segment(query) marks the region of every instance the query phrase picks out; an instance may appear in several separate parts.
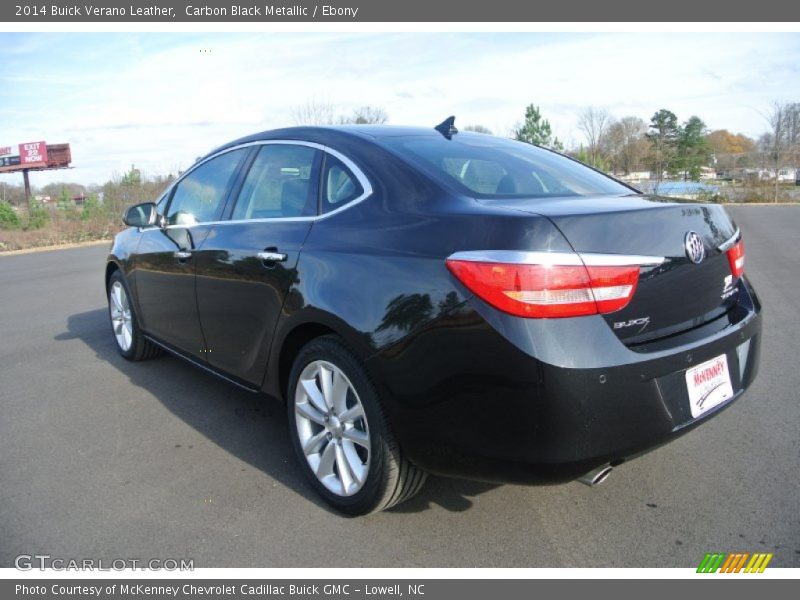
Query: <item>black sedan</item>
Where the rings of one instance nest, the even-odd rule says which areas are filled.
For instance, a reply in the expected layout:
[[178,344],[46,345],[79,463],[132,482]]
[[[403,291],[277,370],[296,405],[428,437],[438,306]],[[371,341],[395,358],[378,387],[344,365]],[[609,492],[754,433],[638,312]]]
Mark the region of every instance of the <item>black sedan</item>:
[[761,328],[760,303],[745,277],[742,235],[721,206],[649,197],[574,160],[542,148],[486,135],[457,132],[451,119],[434,129],[373,126],[289,128],[257,134],[226,144],[196,162],[155,202],[130,207],[109,256],[105,274],[112,328],[121,354],[130,361],[150,358],[166,350],[245,389],[283,399],[287,406],[291,436],[302,468],[321,495],[340,512],[362,514],[391,507],[417,493],[430,473],[500,482],[553,483],[579,479],[591,485],[601,482],[612,468],[687,431],[731,404],[752,383],[757,371]]

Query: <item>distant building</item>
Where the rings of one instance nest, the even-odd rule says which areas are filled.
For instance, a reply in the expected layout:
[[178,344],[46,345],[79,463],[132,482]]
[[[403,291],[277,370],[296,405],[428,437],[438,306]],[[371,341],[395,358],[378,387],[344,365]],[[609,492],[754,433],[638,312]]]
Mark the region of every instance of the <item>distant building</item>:
[[711,167],[701,167],[700,178],[702,180],[711,180],[716,179],[717,175],[716,170]]

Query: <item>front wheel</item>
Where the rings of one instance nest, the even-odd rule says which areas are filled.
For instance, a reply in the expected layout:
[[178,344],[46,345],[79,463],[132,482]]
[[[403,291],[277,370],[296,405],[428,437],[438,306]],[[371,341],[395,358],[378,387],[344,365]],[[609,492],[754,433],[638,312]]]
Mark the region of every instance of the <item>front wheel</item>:
[[292,368],[287,396],[290,434],[303,469],[320,495],[337,510],[348,514],[359,515],[386,509],[410,498],[420,490],[427,476],[403,456],[380,405],[376,389],[359,362],[336,336],[325,336],[311,341],[299,353]]
[[160,348],[144,337],[139,327],[137,317],[132,304],[127,284],[121,272],[117,270],[109,278],[108,293],[109,316],[118,351],[126,360],[137,361],[151,358],[163,353]]

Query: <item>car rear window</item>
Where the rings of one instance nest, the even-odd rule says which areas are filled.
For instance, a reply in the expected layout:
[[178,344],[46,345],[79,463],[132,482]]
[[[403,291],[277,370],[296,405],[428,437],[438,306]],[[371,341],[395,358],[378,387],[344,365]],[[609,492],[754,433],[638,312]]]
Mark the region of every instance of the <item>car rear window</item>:
[[498,137],[476,134],[457,134],[449,141],[443,136],[403,136],[383,138],[383,142],[397,153],[442,182],[472,196],[483,198],[583,196],[594,195],[617,195],[635,193],[632,189],[594,170],[568,158],[535,146]]

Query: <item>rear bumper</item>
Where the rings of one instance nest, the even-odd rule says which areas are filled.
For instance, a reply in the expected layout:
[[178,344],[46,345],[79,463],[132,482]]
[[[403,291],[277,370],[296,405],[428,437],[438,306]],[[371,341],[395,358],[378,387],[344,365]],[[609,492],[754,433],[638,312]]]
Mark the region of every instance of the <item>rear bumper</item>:
[[[628,349],[613,334],[601,317],[554,320],[517,319],[488,309],[475,299],[370,359],[368,367],[384,387],[382,391],[399,442],[412,461],[432,473],[498,482],[554,483],[572,480],[600,465],[621,463],[684,434],[735,402],[751,384],[758,370],[761,330],[760,306],[751,288],[743,282],[747,293],[742,302],[745,317],[709,336],[655,351],[644,353]],[[726,353],[735,397],[695,420],[691,415],[684,373],[687,368]]]

